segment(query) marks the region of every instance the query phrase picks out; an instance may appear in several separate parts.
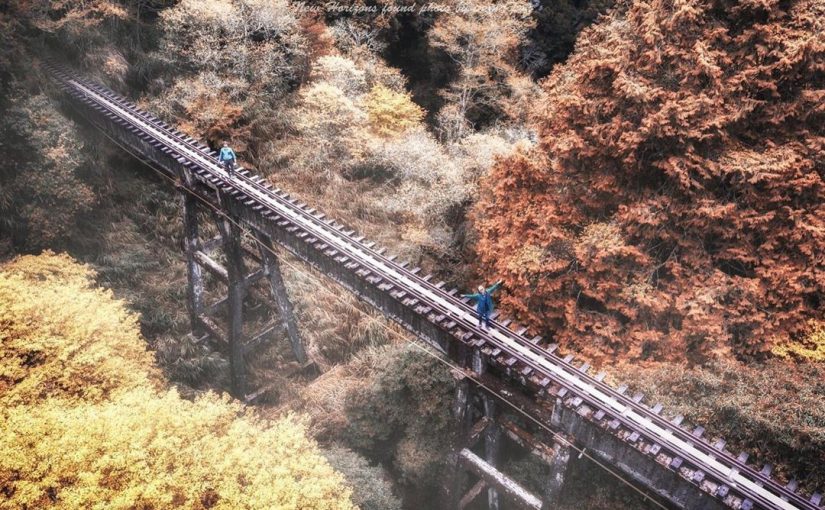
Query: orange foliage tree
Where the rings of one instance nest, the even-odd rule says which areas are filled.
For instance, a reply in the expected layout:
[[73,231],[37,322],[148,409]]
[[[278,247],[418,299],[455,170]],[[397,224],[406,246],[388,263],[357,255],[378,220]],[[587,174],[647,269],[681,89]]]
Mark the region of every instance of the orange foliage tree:
[[825,189],[823,71],[825,10],[817,0],[769,1],[635,1],[582,32],[575,53],[542,83],[549,99],[533,113],[540,144],[499,163],[492,172],[474,215],[479,237],[477,248],[482,269],[506,279],[512,291],[503,300],[519,316],[554,332],[557,340],[597,354],[620,352],[635,358],[702,360],[717,354],[762,355],[778,341],[798,341],[808,335],[808,320],[821,317],[825,304]]

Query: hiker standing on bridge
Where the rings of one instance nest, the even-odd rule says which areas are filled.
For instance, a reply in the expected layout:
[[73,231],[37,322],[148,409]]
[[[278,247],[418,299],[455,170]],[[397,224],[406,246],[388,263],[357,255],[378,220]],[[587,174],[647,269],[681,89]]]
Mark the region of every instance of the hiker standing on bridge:
[[236,156],[234,151],[229,147],[228,142],[224,141],[219,153],[218,160],[220,164],[224,167],[230,177],[234,177],[234,171],[236,163]]
[[500,280],[486,289],[481,285],[478,286],[478,293],[468,294],[462,294],[462,297],[464,297],[477,300],[476,309],[480,326],[484,325],[488,330],[490,327],[490,316],[494,310],[494,303],[492,297],[492,293],[499,289],[503,282]]

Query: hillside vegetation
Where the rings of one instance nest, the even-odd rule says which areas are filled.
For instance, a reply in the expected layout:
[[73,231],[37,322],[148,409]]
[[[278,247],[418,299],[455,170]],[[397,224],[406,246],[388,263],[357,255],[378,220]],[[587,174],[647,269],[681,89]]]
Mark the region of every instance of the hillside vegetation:
[[166,389],[138,331],[136,318],[107,292],[93,287],[93,272],[66,256],[48,254],[18,258],[0,267],[0,478],[1,508],[160,508],[353,509],[348,488],[307,437],[301,422],[290,415],[275,422],[258,420],[240,404],[210,392],[191,401],[182,399],[174,389]]
[[596,356],[699,362],[713,357],[762,358],[777,344],[806,343],[822,322],[825,309],[825,189],[823,73],[825,6],[819,1],[763,2],[688,1],[629,2],[580,34],[575,52],[542,83],[547,99],[532,114],[539,133],[539,146],[498,163],[491,173],[475,211],[475,225],[481,235],[477,247],[482,266],[506,280],[511,290],[505,304],[520,316],[553,331],[556,340]]
[[[45,56],[60,59],[213,147],[228,139],[246,167],[437,278],[463,289],[503,278],[506,286],[496,296],[501,310],[626,383],[699,424],[787,476],[805,477],[808,488],[825,486],[825,300],[825,161],[824,154],[825,8],[820,0],[541,0],[449,0],[438,3],[452,12],[425,9],[413,0],[352,0],[350,10],[288,0],[12,0],[0,6],[0,261],[47,249],[66,251],[95,271],[53,254],[9,262],[1,272],[0,331],[4,331],[0,396],[5,404],[2,440],[23,453],[0,461],[0,490],[32,505],[150,506],[136,488],[149,486],[155,506],[358,506],[365,510],[435,507],[454,427],[449,415],[454,380],[442,364],[404,342],[382,315],[290,257],[283,256],[284,274],[308,351],[321,376],[296,375],[289,343],[279,339],[249,363],[254,386],[271,383],[256,418],[244,407],[208,392],[225,390],[229,379],[225,354],[189,335],[180,205],[176,190],[120,151],[61,102],[37,63]],[[574,465],[559,508],[641,508],[645,503],[584,461]],[[540,492],[548,470],[519,452],[507,452],[505,471]],[[279,500],[265,485],[297,499]],[[321,455],[345,477],[333,475]],[[254,487],[262,499],[245,499]]]

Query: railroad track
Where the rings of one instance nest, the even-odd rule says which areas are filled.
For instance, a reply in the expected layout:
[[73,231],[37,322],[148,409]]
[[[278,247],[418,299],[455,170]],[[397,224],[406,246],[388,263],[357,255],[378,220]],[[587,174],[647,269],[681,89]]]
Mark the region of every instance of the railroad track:
[[641,395],[626,396],[626,387],[614,388],[603,381],[604,374],[590,375],[588,363],[573,364],[573,355],[561,357],[555,345],[545,346],[540,337],[529,335],[526,328],[517,328],[508,320],[494,319],[490,331],[478,328],[474,312],[465,299],[458,297],[456,289],[446,290],[443,283],[433,283],[431,276],[419,276],[420,270],[398,262],[384,250],[254,174],[239,168],[231,179],[216,162],[216,153],[102,86],[84,80],[58,64],[47,64],[48,69],[58,80],[62,88],[78,101],[147,141],[157,150],[173,156],[192,171],[199,183],[228,195],[318,248],[369,283],[389,292],[421,315],[449,330],[466,344],[482,352],[510,378],[540,396],[555,397],[610,433],[656,459],[663,468],[677,472],[732,508],[744,510],[759,509],[797,509],[812,510],[824,508],[822,496],[817,493],[807,497],[798,491],[796,480],[783,485],[771,477],[770,465],[759,469],[747,463],[747,454],[735,455],[726,449],[724,440],[710,441],[703,437],[703,427],[687,428],[680,417],[665,418],[660,405],[646,406]]

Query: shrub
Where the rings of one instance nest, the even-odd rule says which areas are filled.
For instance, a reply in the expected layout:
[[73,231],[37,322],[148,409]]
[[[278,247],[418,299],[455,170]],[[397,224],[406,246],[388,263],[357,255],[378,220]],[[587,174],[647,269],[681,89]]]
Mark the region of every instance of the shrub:
[[346,169],[356,161],[363,150],[361,136],[366,116],[358,106],[338,88],[325,82],[318,82],[301,91],[299,104],[293,114],[294,124],[301,134],[299,155],[300,159],[295,166],[314,171],[324,170],[328,176],[335,169]]
[[376,366],[367,384],[353,388],[347,398],[346,411],[348,423],[345,433],[346,442],[380,459],[391,461],[407,484],[425,487],[437,477],[443,465],[444,457],[452,439],[453,424],[450,409],[455,383],[450,373],[437,361],[412,346],[396,346],[387,349],[382,364]]
[[[680,363],[659,363],[648,366],[621,364],[611,366],[611,370],[624,381],[644,393],[648,402],[661,402],[668,416],[683,415],[687,420],[708,428],[704,435],[710,438],[723,437],[728,443],[727,448],[734,453],[747,451],[755,464],[770,463],[776,466],[775,473],[783,479],[789,479],[795,474],[805,474],[804,483],[808,490],[817,490],[825,484],[825,464],[821,461],[825,445],[825,367],[820,363],[790,364],[782,360],[771,360],[763,364],[750,365],[728,360],[722,360],[687,369]],[[626,374],[633,374],[632,381]]]
[[250,83],[242,77],[220,75],[209,71],[192,76],[183,76],[179,78],[161,94],[150,100],[152,110],[165,118],[178,119],[180,128],[185,132],[197,133],[218,144],[223,140],[232,138],[234,150],[241,151],[241,145],[249,136],[248,126],[243,125],[249,109],[252,105],[247,96]]
[[327,55],[319,58],[313,65],[312,78],[318,82],[325,82],[341,90],[347,97],[352,98],[359,96],[367,91],[367,85],[364,71],[357,66],[355,62],[347,58],[336,55]]
[[[153,83],[160,86],[153,92],[155,108],[173,114],[166,118],[179,120],[182,127],[194,135],[203,136],[214,142],[232,137],[236,151],[255,154],[268,137],[261,134],[271,131],[272,110],[307,77],[312,43],[304,35],[305,26],[295,16],[295,12],[286,0],[241,0],[234,2],[221,2],[213,0],[185,0],[161,12],[159,24],[163,32],[158,50],[152,54],[165,70]],[[171,90],[162,90],[166,83],[173,83]],[[261,130],[253,137],[251,130],[256,127]]]
[[33,249],[64,244],[84,214],[91,210],[96,201],[93,191],[81,178],[81,174],[88,171],[92,161],[90,148],[76,136],[76,126],[57,111],[53,102],[43,94],[29,97],[16,99],[7,113],[6,120],[0,132],[7,145],[7,152],[0,166],[0,177],[6,178],[9,194],[6,203],[0,203],[4,219],[0,229],[12,234],[22,247]]
[[0,267],[0,384],[0,492],[5,495],[0,508],[87,508],[91,507],[212,508],[284,508],[353,509],[349,490],[320,454],[315,444],[306,438],[303,423],[290,415],[275,422],[259,420],[240,404],[209,392],[193,401],[183,400],[176,391],[165,391],[136,325],[136,319],[107,293],[91,286],[92,272],[66,256],[47,253],[41,256],[24,256]]
[[159,57],[168,60],[170,66],[177,67],[183,62],[191,69],[201,72],[208,71],[224,76],[239,78],[260,86],[260,91],[278,96],[287,90],[291,81],[295,81],[305,73],[307,44],[300,31],[300,25],[287,0],[242,0],[230,3],[211,0],[183,0],[174,7],[161,13],[161,22],[164,32]]
[[415,130],[402,137],[390,140],[385,143],[373,145],[371,157],[368,163],[384,170],[398,186],[395,196],[385,204],[390,211],[403,214],[416,219],[418,224],[426,229],[437,228],[445,225],[447,212],[453,207],[468,199],[468,184],[463,181],[461,169],[445,152],[444,148],[429,134],[421,130]]
[[370,128],[380,136],[385,137],[397,136],[413,128],[418,127],[424,116],[424,111],[413,102],[409,94],[395,92],[381,85],[375,85],[365,99],[364,106],[368,114]]
[[323,451],[324,455],[330,464],[335,470],[343,475],[348,485],[353,487],[352,502],[362,510],[401,510],[401,501],[393,493],[389,475],[380,465],[372,465],[362,456],[348,449],[338,446],[334,446]]
[[481,178],[485,177],[498,159],[503,159],[513,154],[519,147],[523,149],[530,145],[524,133],[502,131],[473,133],[463,138],[457,143],[448,146],[449,154],[455,158],[461,166],[463,174],[462,181],[472,186],[471,191],[476,193],[478,184]]

